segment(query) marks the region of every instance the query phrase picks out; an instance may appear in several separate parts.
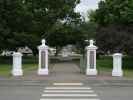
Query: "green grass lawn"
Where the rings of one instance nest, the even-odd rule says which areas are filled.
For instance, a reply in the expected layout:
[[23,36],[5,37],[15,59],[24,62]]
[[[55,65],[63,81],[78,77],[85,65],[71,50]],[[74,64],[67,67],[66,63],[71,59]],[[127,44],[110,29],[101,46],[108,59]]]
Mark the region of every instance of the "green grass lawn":
[[9,76],[11,71],[11,66],[8,64],[0,64],[0,76]]
[[[12,57],[0,57],[0,76],[10,76],[11,75],[12,65]],[[37,59],[39,58],[35,57],[23,57],[23,63],[22,61],[23,65],[22,65],[24,73],[29,71],[36,70],[37,70],[38,66],[38,60]]]
[[[0,64],[0,76],[10,76],[11,75],[12,65],[8,64]],[[23,64],[23,68],[24,74],[26,72],[27,74],[28,71],[32,71],[37,70],[38,66],[37,64]]]
[[[32,71],[37,71],[38,67],[38,57],[23,57],[22,62],[22,67],[24,74]],[[12,57],[0,57],[0,76],[11,76],[12,64]],[[54,60],[50,60],[49,67],[49,68],[53,68],[51,67],[55,64],[52,63],[56,60],[52,61]]]

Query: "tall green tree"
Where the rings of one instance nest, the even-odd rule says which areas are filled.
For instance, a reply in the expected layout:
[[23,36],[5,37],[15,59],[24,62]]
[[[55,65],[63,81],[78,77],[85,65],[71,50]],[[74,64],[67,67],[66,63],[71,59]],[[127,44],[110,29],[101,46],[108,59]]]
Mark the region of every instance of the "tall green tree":
[[[14,50],[22,46],[29,46],[32,50],[36,52],[36,47],[41,39],[41,38],[45,38],[48,39],[48,37],[52,34],[50,34],[52,29],[57,22],[60,21],[65,21],[67,24],[72,22],[77,23],[79,19],[79,14],[74,12],[75,5],[76,6],[79,2],[79,0],[12,0],[1,0],[0,3],[0,36],[1,34],[0,41],[0,46],[1,50],[6,49],[12,49]],[[55,41],[56,43],[56,40],[52,40],[50,41]]]
[[97,36],[96,34],[97,41],[99,48],[106,52],[108,51],[115,52],[123,52],[131,54],[133,53],[131,52],[133,48],[131,48],[131,46],[133,43],[133,29],[130,27],[133,27],[133,0],[104,0],[99,2],[99,8],[94,12],[92,14],[90,18],[90,20],[97,23],[98,24],[97,31]]
[[96,14],[93,14],[95,18],[95,21],[101,25],[116,24],[132,24],[133,22],[133,0],[103,0],[105,1],[100,1],[99,3],[99,7],[96,11]]

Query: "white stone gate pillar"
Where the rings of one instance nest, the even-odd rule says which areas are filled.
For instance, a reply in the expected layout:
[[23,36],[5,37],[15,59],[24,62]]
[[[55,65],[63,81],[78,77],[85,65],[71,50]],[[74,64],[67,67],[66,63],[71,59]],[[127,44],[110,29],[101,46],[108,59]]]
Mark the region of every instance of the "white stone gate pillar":
[[12,72],[11,72],[13,76],[22,76],[23,75],[22,64],[22,54],[18,52],[14,52],[13,55],[13,65]]
[[92,40],[90,40],[90,45],[86,47],[87,53],[87,64],[86,75],[97,75],[96,62],[96,51],[97,47],[94,45],[94,41]]
[[115,53],[113,56],[113,67],[112,76],[123,76],[122,65],[122,54],[120,53]]
[[42,45],[41,45],[38,47],[39,51],[39,62],[38,71],[38,75],[48,75],[49,71],[48,70],[48,47],[45,43],[45,39],[42,40]]

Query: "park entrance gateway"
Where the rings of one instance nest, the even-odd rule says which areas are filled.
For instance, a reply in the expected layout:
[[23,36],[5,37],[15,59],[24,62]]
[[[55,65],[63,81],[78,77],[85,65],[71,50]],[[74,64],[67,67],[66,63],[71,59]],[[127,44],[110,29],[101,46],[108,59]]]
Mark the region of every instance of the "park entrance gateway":
[[[86,47],[87,53],[85,54],[87,54],[86,58],[87,56],[86,60],[87,58],[86,71],[86,75],[97,75],[96,64],[96,51],[97,47],[94,45],[94,41],[92,40],[90,40],[90,45]],[[39,62],[38,71],[38,75],[48,75],[49,74],[48,65],[48,45],[47,47],[46,42],[44,38],[42,41],[42,46],[41,44],[38,48],[39,52]]]
[[[96,62],[96,51],[97,47],[94,45],[94,41],[92,40],[90,40],[90,45],[86,47],[86,53],[87,51],[85,58],[86,58],[85,63],[86,61],[85,65],[86,69],[86,75],[97,75]],[[45,43],[45,39],[42,40],[42,45],[38,46],[39,54],[39,60],[38,71],[38,75],[47,75],[49,74],[48,65],[48,47]],[[13,76],[21,76],[23,75],[22,62],[22,54],[18,52],[14,52],[13,57],[13,65],[12,72],[11,72]],[[121,76],[119,77],[123,76],[122,65],[122,54],[120,53],[115,53],[113,56],[113,65],[112,76]],[[84,64],[80,65],[83,66],[84,66]]]

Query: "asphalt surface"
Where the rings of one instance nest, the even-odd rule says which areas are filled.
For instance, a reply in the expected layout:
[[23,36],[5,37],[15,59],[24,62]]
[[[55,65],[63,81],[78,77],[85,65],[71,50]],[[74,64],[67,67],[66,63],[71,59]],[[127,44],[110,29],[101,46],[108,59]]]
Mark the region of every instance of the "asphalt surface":
[[[1,82],[0,87],[0,100],[40,100],[42,98],[41,96],[43,93],[44,88],[50,86],[54,86],[51,84],[53,84],[52,82],[38,81],[24,81],[26,82],[17,81],[11,82],[13,81],[4,81],[3,84]],[[119,83],[119,85],[117,81],[117,83],[111,82],[111,83],[106,82],[106,85],[105,82],[101,82],[97,83],[97,80],[92,82],[88,82],[92,80],[89,80],[84,83],[84,86],[89,87],[91,87],[95,92],[100,100],[133,100],[133,83]],[[74,87],[73,85],[72,87]]]
[[[57,87],[57,92],[59,86],[55,86],[52,84],[57,83],[81,83],[84,85],[82,86],[63,86],[66,87],[78,87],[79,89],[79,91],[81,91],[80,88],[83,87],[89,87],[95,92],[92,94],[96,94],[97,96],[98,97],[93,97],[93,99],[89,99],[92,97],[81,97],[76,99],[87,100],[133,100],[133,80],[131,79],[122,78],[101,76],[93,77],[86,76],[79,73],[79,69],[78,68],[75,64],[71,63],[59,63],[54,66],[49,76],[39,76],[35,75],[19,77],[4,78],[0,78],[0,100],[53,100],[49,98],[52,98],[56,100],[59,98],[61,99],[59,100],[67,99],[66,94],[63,94],[66,96],[60,97],[50,97],[50,94],[44,93],[45,90],[47,90],[47,87]],[[73,99],[74,100],[77,97],[72,97]],[[69,93],[67,93],[67,96],[69,96]],[[48,95],[49,97],[44,97]],[[89,95],[89,93],[88,94],[82,95]],[[66,91],[65,89],[62,91]],[[76,90],[70,89],[74,91]],[[55,93],[55,94],[60,95],[56,93]],[[81,95],[83,94],[81,93],[80,93]],[[68,98],[71,100],[70,98],[70,97]],[[53,95],[54,95],[54,93],[52,94]]]

